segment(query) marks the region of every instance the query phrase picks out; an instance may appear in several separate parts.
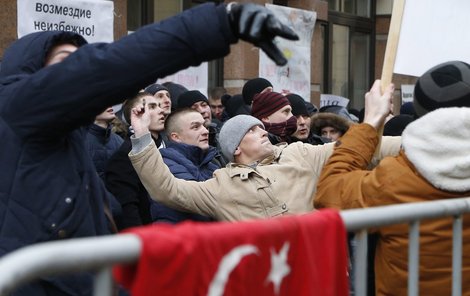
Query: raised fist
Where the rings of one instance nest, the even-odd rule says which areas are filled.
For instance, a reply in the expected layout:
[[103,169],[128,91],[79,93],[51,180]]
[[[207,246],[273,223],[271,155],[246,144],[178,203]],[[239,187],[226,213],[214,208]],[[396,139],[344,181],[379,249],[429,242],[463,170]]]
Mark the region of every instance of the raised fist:
[[250,3],[245,3],[241,4],[234,2],[227,4],[227,10],[230,24],[234,35],[243,40],[251,43],[261,48],[276,64],[281,66],[286,64],[287,60],[277,46],[273,43],[274,37],[279,36],[291,40],[298,40],[299,38],[296,33],[277,19],[272,12],[263,6]]

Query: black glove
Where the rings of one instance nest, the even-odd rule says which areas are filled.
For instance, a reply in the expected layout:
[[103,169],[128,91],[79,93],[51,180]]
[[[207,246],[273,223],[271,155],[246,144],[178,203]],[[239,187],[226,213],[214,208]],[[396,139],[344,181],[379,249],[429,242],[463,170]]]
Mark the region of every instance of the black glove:
[[245,3],[241,4],[235,3],[231,3],[227,5],[229,21],[234,35],[243,40],[252,43],[256,46],[261,48],[276,64],[281,66],[286,64],[287,60],[277,46],[273,43],[274,37],[279,36],[291,40],[298,40],[299,38],[295,32],[278,20],[270,10],[262,6],[250,3]]

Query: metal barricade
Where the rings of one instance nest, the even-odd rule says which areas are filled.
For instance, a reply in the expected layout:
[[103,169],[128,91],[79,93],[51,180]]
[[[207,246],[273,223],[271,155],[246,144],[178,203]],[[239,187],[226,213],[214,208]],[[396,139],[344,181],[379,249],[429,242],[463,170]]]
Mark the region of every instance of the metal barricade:
[[[141,242],[137,236],[130,234],[77,239],[65,241],[43,243],[26,247],[11,253],[0,259],[0,296],[7,295],[16,288],[41,277],[93,270],[98,271],[95,281],[94,295],[111,295],[112,287],[111,267],[116,264],[131,263],[137,260],[141,251]],[[419,221],[426,219],[448,217],[454,217],[453,230],[452,296],[461,295],[462,249],[462,214],[470,212],[470,197],[457,199],[407,204],[341,211],[340,214],[345,223],[347,230],[356,233],[357,246],[354,258],[354,287],[355,295],[367,295],[367,229],[371,227],[378,227],[404,223],[410,223],[408,295],[418,295],[419,263]]]
[[376,228],[396,224],[409,223],[410,227],[409,237],[408,268],[408,295],[413,296],[419,295],[419,273],[419,224],[421,220],[427,219],[447,217],[453,217],[453,245],[452,276],[452,295],[455,296],[461,295],[462,249],[462,214],[470,213],[470,198],[453,199],[418,203],[412,203],[370,208],[341,211],[341,215],[348,231],[356,232],[357,248],[354,257],[354,287],[355,295],[367,295],[367,229],[371,227]]

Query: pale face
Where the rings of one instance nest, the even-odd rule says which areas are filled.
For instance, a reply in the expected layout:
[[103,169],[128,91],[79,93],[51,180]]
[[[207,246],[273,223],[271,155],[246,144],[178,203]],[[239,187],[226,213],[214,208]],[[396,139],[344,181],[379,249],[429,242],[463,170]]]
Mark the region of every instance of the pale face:
[[164,110],[160,107],[159,102],[159,100],[153,96],[149,95],[142,98],[141,101],[145,100],[147,107],[148,105],[150,120],[151,121],[149,127],[150,132],[155,136],[160,132],[164,130],[165,117]]
[[207,150],[209,147],[209,134],[208,130],[204,126],[204,120],[201,114],[195,112],[191,112],[182,115],[178,120],[179,122],[179,131],[171,134],[171,137],[174,141],[191,145],[199,147],[203,150]]
[[300,140],[304,140],[308,138],[310,131],[311,119],[309,116],[305,115],[298,115],[297,117],[296,115],[297,121],[297,129],[295,133],[292,136]]
[[336,141],[337,139],[341,137],[341,132],[333,127],[328,126],[321,129],[321,136],[329,139],[332,141]]
[[154,94],[154,97],[158,99],[159,102],[161,107],[164,111],[165,115],[168,116],[171,112],[171,100],[169,92],[165,90],[161,90]]
[[248,164],[261,160],[267,157],[273,153],[273,146],[268,138],[268,134],[261,126],[255,126],[246,133],[235,152],[234,155],[238,162]]
[[211,111],[210,107],[208,103],[204,101],[200,101],[195,103],[190,107],[193,109],[197,111],[201,114],[204,119],[205,123],[203,124],[207,127],[209,126],[212,120]]
[[289,118],[293,116],[292,111],[292,109],[290,105],[286,105],[272,114],[267,117],[262,119],[263,121],[271,123],[279,123],[287,121]]
[[224,107],[222,104],[221,99],[215,99],[217,100],[211,99],[210,98],[209,102],[212,114],[218,119],[221,119],[223,111],[224,111]]
[[53,47],[53,48],[46,58],[45,66],[56,64],[61,62],[66,58],[72,53],[79,49],[75,46],[70,44],[62,44],[64,45],[60,45]]

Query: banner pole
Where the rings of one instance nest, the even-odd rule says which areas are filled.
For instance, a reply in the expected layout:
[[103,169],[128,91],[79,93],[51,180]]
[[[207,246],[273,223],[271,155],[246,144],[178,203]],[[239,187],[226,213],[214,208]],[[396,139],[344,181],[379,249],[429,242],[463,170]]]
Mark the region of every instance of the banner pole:
[[[398,45],[403,14],[404,10],[405,0],[394,0],[389,31],[388,35],[387,42],[382,70],[381,79],[381,88],[382,94],[385,89],[392,81],[394,67]],[[384,127],[382,125],[378,131],[379,139],[379,143],[375,152],[375,156],[378,157],[379,155],[381,140],[381,136],[383,135],[383,131]]]

